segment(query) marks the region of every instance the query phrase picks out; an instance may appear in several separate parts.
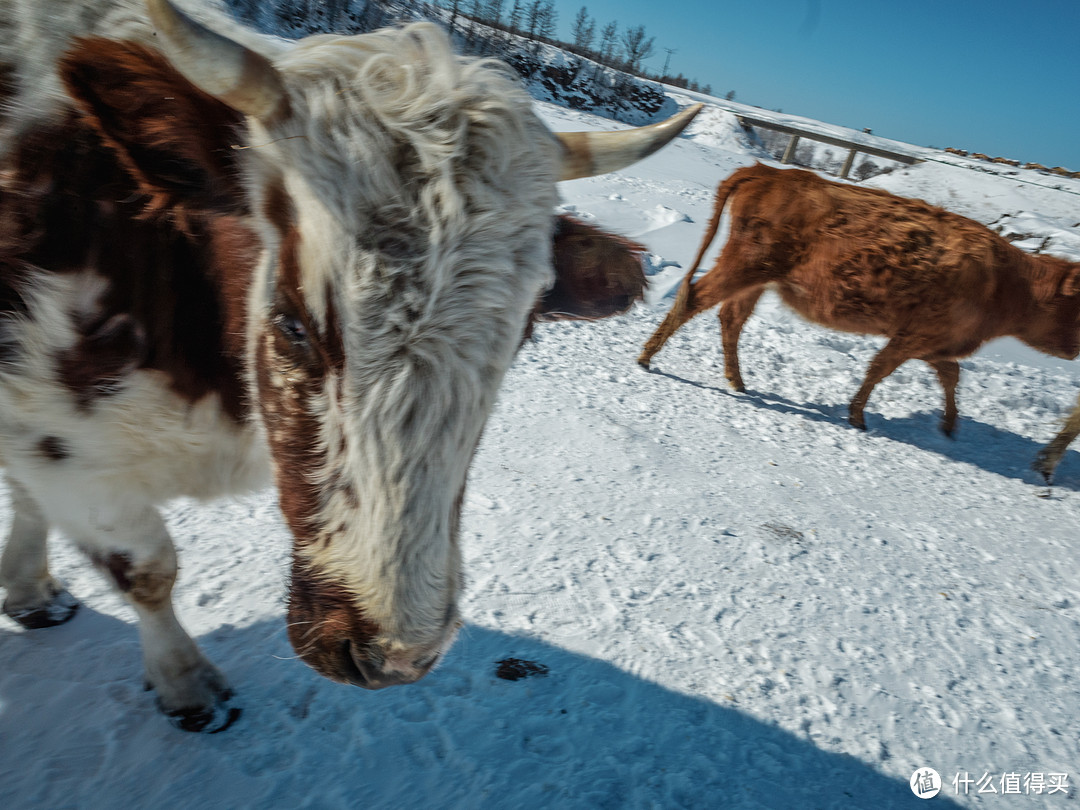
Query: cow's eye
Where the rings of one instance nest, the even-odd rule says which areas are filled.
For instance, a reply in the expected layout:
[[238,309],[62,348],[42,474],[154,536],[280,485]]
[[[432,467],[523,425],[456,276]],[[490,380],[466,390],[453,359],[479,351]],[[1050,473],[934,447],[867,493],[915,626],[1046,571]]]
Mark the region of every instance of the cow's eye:
[[305,347],[308,345],[309,335],[306,327],[298,317],[280,312],[274,319],[274,323],[277,329],[288,339],[290,343],[298,347]]

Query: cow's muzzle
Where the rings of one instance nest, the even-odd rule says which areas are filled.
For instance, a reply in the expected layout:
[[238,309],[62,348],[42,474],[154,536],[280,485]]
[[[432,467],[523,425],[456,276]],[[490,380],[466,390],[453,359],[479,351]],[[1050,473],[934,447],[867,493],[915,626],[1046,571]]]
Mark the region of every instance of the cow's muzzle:
[[444,625],[431,634],[427,642],[403,643],[388,640],[381,627],[367,618],[344,587],[316,579],[304,574],[300,568],[294,568],[288,613],[288,634],[290,642],[300,658],[323,676],[335,681],[375,689],[415,682],[428,673],[451,643],[459,625],[456,609],[448,608]]

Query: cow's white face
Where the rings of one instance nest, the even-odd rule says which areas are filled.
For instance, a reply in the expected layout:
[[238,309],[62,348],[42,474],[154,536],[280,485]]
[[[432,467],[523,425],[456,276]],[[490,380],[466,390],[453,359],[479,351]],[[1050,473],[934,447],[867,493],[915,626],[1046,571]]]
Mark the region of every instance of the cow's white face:
[[[363,51],[352,40],[326,39],[300,49],[279,67],[288,88],[293,70],[303,75],[301,91],[289,96],[289,115],[270,125],[253,124],[252,139],[248,174],[268,249],[252,289],[249,351],[258,408],[275,463],[282,508],[296,539],[289,616],[290,639],[301,656],[328,677],[374,687],[413,680],[424,673],[448,644],[458,623],[455,601],[460,585],[457,523],[468,467],[505,371],[519,346],[530,311],[552,278],[550,251],[559,146],[500,68],[459,62],[447,51],[442,33],[425,28],[365,36]],[[343,85],[344,65],[364,79]]]
[[[457,527],[467,470],[500,384],[542,293],[553,281],[552,238],[560,244],[555,306],[562,316],[600,317],[624,310],[644,286],[636,246],[578,223],[554,232],[555,181],[618,169],[649,154],[677,135],[698,110],[693,108],[666,122],[628,132],[555,136],[534,116],[530,100],[505,69],[492,62],[457,58],[442,30],[426,24],[354,37],[309,37],[275,58],[275,63],[188,20],[165,0],[146,0],[171,63],[197,89],[189,103],[208,107],[202,93],[246,117],[246,141],[239,151],[246,189],[239,204],[255,216],[263,252],[246,308],[247,364],[252,405],[272,453],[283,512],[296,538],[289,612],[289,637],[302,658],[328,677],[371,687],[409,682],[423,675],[449,643],[458,624],[455,602],[460,585]],[[204,165],[224,151],[212,141],[194,156]],[[141,140],[126,157],[137,165],[145,151]],[[231,175],[217,171],[217,182],[228,185]],[[162,138],[160,123],[149,134]]]

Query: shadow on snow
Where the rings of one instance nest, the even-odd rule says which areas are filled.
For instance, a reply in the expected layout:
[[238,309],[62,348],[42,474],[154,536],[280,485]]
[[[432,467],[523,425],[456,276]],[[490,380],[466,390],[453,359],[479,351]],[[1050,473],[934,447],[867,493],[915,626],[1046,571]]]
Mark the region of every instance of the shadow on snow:
[[[869,433],[897,441],[1009,478],[1042,487],[1044,479],[1030,467],[1043,444],[962,415],[958,417],[953,439],[940,432],[940,411],[915,413],[910,416],[891,418],[874,413],[872,401],[865,413]],[[710,385],[652,367],[649,373],[727,397],[734,401],[750,403],[754,406],[823,423],[846,426],[855,433],[857,428],[848,426],[848,404],[796,403],[778,394],[759,392],[751,389],[739,394],[726,387]],[[1075,452],[1067,451],[1055,475],[1054,488],[1080,491],[1080,472],[1074,458]]]
[[[418,684],[374,693],[326,682],[292,657],[280,618],[241,628],[225,626],[202,636],[200,645],[229,674],[245,713],[226,733],[210,736],[184,734],[169,727],[143,689],[135,628],[84,606],[77,618],[61,627],[26,634],[0,621],[0,806],[96,809],[151,806],[296,808],[411,807],[624,807],[885,808],[922,806],[904,780],[887,776],[855,757],[824,751],[810,742],[725,705],[675,692],[608,664],[529,638],[468,625],[440,668]],[[548,666],[550,674],[512,682],[495,678],[496,662],[511,656]],[[957,806],[940,795],[937,806]]]

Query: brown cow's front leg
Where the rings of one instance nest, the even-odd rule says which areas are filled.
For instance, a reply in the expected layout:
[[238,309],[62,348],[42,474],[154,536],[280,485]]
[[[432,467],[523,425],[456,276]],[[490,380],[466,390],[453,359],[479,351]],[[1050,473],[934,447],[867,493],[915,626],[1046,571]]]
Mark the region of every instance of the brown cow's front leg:
[[66,622],[74,616],[79,604],[49,572],[47,557],[47,544],[48,524],[41,510],[19,482],[9,478],[8,483],[12,503],[13,517],[8,541],[0,558],[0,585],[7,589],[2,611],[27,629],[36,629],[53,626]]
[[732,387],[741,393],[745,388],[741,375],[738,354],[738,341],[745,323],[753,311],[764,289],[762,287],[731,298],[722,303],[718,315],[720,322],[725,368],[725,375]]
[[871,361],[864,382],[851,401],[849,408],[849,423],[862,430],[866,429],[863,412],[869,396],[876,385],[912,356],[904,342],[897,338],[893,338],[886,345]]
[[951,437],[954,431],[958,413],[955,394],[959,379],[960,371],[958,362],[954,360],[943,360],[939,361],[927,361],[935,370],[945,393],[945,407],[940,429],[947,435]]
[[1050,443],[1039,451],[1032,467],[1042,475],[1048,485],[1052,482],[1054,472],[1069,445],[1080,435],[1080,398],[1061,430]]

